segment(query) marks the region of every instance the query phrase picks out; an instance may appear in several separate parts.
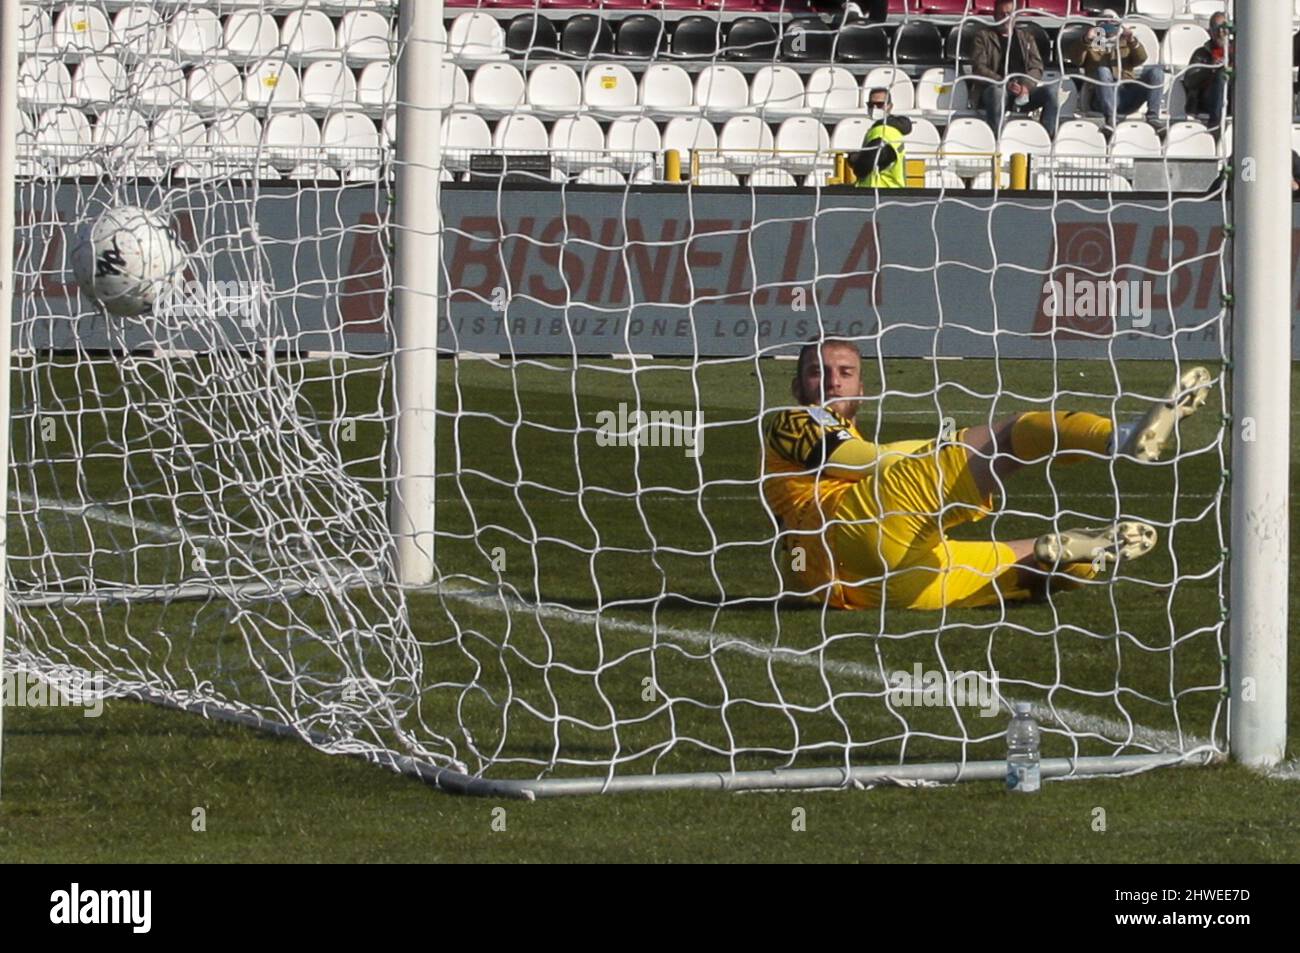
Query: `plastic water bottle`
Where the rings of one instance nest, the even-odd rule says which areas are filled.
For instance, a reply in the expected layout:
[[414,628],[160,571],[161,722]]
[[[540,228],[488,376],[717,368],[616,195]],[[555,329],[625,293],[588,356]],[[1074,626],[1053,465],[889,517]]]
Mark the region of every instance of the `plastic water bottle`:
[[1015,713],[1007,732],[1008,755],[1006,780],[1008,790],[1026,793],[1038,792],[1040,785],[1039,726],[1030,713],[1030,703],[1018,701],[1015,705]]

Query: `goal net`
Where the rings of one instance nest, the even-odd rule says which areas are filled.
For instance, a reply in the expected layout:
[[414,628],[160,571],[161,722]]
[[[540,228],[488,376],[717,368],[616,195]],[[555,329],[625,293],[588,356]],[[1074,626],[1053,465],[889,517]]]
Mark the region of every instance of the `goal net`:
[[[360,755],[457,790],[538,795],[663,785],[735,788],[1001,776],[1011,704],[1028,700],[1042,726],[1046,774],[1068,776],[1211,758],[1226,752],[1227,635],[1224,190],[1123,193],[1141,164],[1171,168],[1175,156],[1071,153],[1064,139],[1033,158],[1034,193],[996,191],[1009,152],[970,158],[952,103],[914,117],[953,130],[952,157],[920,144],[929,190],[888,193],[834,186],[836,108],[817,104],[813,67],[718,17],[714,52],[691,60],[671,53],[680,15],[654,12],[669,41],[638,57],[605,45],[626,11],[448,9],[414,38],[384,1],[192,3],[24,3],[20,74],[6,668],[40,674],[72,690],[139,698],[289,734],[327,752]],[[859,431],[919,460],[960,431],[1025,411],[1086,411],[1119,423],[1145,413],[1191,365],[1210,368],[1213,394],[1153,465],[1091,453],[1081,464],[1053,458],[1008,479],[987,519],[948,527],[950,540],[1004,541],[1133,519],[1155,527],[1159,545],[1143,559],[1049,584],[1040,598],[921,609],[874,596],[857,612],[827,607],[830,588],[803,572],[808,554],[767,496],[772,418],[790,408],[801,343],[844,338],[863,355]],[[112,317],[75,285],[69,255],[76,231],[116,204],[160,210],[188,253],[182,294],[138,318]],[[436,378],[434,440],[417,460],[399,439],[412,368]],[[393,539],[404,479],[433,481],[432,511],[405,514],[432,578],[411,580]],[[417,237],[403,203],[438,195],[440,268],[402,266],[399,249]],[[437,322],[438,360],[407,361],[418,322]],[[401,131],[433,115],[443,139],[402,150]],[[439,83],[399,80],[404,63],[436,54]],[[695,83],[684,106],[669,98],[663,66]],[[886,85],[915,92],[923,71],[895,67]],[[779,100],[784,68],[801,84],[802,100]],[[896,582],[888,569],[859,588],[884,595]],[[860,66],[848,73],[862,96],[879,81]],[[718,90],[739,76],[746,102],[726,103]],[[790,10],[756,19],[787,30]]]

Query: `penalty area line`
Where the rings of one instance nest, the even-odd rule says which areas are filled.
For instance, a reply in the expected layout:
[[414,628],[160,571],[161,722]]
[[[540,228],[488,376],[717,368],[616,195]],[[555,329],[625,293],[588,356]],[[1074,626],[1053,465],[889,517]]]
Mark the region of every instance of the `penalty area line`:
[[[878,671],[858,663],[818,659],[815,653],[775,649],[736,635],[665,625],[652,626],[626,619],[612,618],[597,611],[584,612],[553,605],[537,605],[497,590],[478,590],[441,587],[436,585],[415,590],[436,593],[480,607],[508,613],[512,611],[532,613],[540,617],[640,636],[659,637],[716,651],[733,651],[756,658],[801,667],[810,667],[838,675],[861,679],[871,687],[882,690],[888,687]],[[1075,734],[1095,735],[1114,745],[1116,736],[1128,739],[1123,743],[1144,745],[1162,752],[1182,752],[1176,733],[1031,701],[1031,711],[1041,723],[1059,724]],[[1187,756],[1218,753],[1210,740],[1186,735]],[[999,692],[1000,698],[1009,712],[1017,700]]]

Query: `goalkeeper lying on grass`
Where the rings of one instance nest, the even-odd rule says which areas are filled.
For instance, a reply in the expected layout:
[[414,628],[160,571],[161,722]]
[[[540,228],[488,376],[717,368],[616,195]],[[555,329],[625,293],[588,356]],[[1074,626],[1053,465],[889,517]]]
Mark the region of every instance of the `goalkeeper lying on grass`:
[[1053,455],[1060,464],[1088,459],[1085,450],[1099,458],[1118,454],[1142,461],[1156,461],[1179,421],[1206,401],[1211,374],[1200,366],[1186,371],[1167,397],[1138,423],[1114,428],[1110,420],[1087,412],[1029,412],[1002,418],[990,425],[965,428],[948,438],[875,444],[865,440],[853,422],[863,390],[860,355],[852,342],[832,340],[802,348],[792,389],[798,408],[779,412],[767,428],[763,482],[766,501],[781,522],[788,559],[798,590],[835,608],[911,608],[973,607],[1040,596],[1049,577],[1068,586],[1096,576],[1106,564],[1137,558],[1154,548],[1157,532],[1149,524],[1126,520],[1100,529],[1080,529],[1006,542],[953,541],[946,538],[948,528],[988,516],[1001,479]]

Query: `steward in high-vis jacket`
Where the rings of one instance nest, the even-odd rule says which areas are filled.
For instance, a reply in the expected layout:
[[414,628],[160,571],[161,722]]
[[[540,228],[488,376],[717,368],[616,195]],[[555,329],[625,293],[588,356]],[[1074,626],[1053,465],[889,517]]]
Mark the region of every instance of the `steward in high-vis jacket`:
[[870,117],[875,121],[865,136],[862,150],[851,154],[849,162],[857,178],[856,186],[866,188],[906,188],[906,160],[904,138],[912,131],[912,123],[908,118],[889,115],[892,105],[887,89],[877,88],[870,91],[868,103]]

